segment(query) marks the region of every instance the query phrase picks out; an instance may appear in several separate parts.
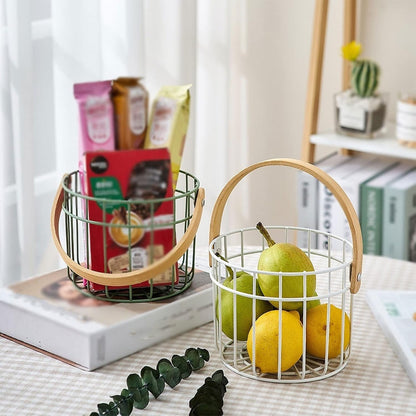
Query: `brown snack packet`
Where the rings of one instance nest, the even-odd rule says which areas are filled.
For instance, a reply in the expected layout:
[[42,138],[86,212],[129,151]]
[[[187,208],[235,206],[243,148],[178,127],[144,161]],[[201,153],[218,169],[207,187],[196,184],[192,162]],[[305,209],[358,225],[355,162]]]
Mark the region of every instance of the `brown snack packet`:
[[138,149],[143,147],[147,129],[148,109],[148,92],[145,87],[141,84],[141,78],[135,77],[120,77],[113,81],[112,90],[111,94],[114,108],[115,120],[115,126],[117,149],[121,150]]

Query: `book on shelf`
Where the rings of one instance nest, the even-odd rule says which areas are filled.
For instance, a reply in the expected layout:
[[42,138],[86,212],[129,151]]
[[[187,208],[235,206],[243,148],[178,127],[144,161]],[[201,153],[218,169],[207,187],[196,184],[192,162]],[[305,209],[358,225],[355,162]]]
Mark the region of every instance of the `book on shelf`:
[[416,291],[398,291],[376,290],[368,290],[366,293],[366,299],[379,325],[398,358],[402,366],[408,375],[412,383],[416,386]]
[[[297,177],[297,186],[298,226],[304,228],[316,230],[318,227],[318,194],[319,180],[308,173],[300,170]],[[341,153],[334,152],[316,162],[315,165],[327,173],[336,167],[351,159],[351,156],[341,154]],[[316,233],[313,235],[313,239],[309,242],[309,237],[307,232],[300,232],[298,243],[300,247],[307,248],[310,243],[310,248],[317,248],[318,241]]]
[[[323,183],[319,183],[318,194],[318,211],[319,215],[318,220],[318,226],[319,230],[339,237],[343,237],[344,231],[344,223],[346,219],[345,215],[342,209],[334,195],[330,191]],[[346,162],[336,167],[329,172],[330,176],[339,184],[343,183],[345,179],[353,173],[358,171],[365,165],[377,159],[375,157],[359,156],[352,157]],[[319,234],[318,239],[318,249],[328,249],[328,236],[323,234]],[[335,243],[332,239],[333,248],[337,248]]]
[[385,188],[384,192],[383,215],[383,235],[382,252],[383,256],[412,261],[416,261],[416,170],[413,170],[389,184]]
[[363,239],[363,254],[382,255],[383,228],[383,212],[384,190],[386,186],[390,183],[404,175],[416,166],[415,164],[409,161],[400,161],[397,165],[386,171],[380,175],[364,184],[362,188],[360,206],[360,221]]
[[212,292],[209,274],[204,271],[196,271],[190,287],[182,293],[164,300],[139,303],[115,303],[88,297],[79,292],[68,277],[65,268],[0,289],[0,334],[21,343],[85,370],[93,370],[102,366],[211,321],[213,316],[212,307]]
[[[356,212],[358,217],[360,217],[360,203],[362,199],[362,190],[364,185],[369,181],[395,166],[398,162],[394,159],[381,157],[364,164],[362,168],[353,173],[343,180],[340,184],[349,198]],[[348,240],[351,240],[351,230],[346,218],[345,217],[343,226],[344,226],[342,237]]]

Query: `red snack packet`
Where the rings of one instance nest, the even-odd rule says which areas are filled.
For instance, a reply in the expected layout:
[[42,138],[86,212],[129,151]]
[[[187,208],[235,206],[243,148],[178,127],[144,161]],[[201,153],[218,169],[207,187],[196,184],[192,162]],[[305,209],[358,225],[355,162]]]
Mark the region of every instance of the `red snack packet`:
[[[105,226],[101,225],[89,224],[90,246],[90,268],[96,271],[110,273],[124,272],[145,267],[164,255],[174,247],[173,208],[174,201],[170,199],[173,195],[169,152],[165,149],[156,149],[148,150],[141,149],[107,152],[87,152],[85,161],[88,186],[88,195],[98,199],[88,201],[89,221],[105,222]],[[173,267],[152,279],[154,285],[168,285],[178,281],[178,274]],[[104,287],[91,282],[91,290],[100,290]],[[149,282],[144,282],[135,286],[149,286]],[[129,229],[122,224],[131,224],[135,226]],[[151,203],[155,199],[162,201]]]

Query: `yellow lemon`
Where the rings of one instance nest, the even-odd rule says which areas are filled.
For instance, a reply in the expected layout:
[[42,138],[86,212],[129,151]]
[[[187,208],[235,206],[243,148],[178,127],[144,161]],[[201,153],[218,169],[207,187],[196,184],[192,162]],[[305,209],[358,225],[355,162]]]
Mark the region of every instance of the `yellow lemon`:
[[[261,315],[255,322],[255,365],[264,373],[278,373],[279,341],[279,310],[272,310]],[[301,323],[297,316],[286,311],[281,311],[281,315],[282,323],[281,327],[282,331],[281,348],[281,371],[285,371],[294,365],[300,358],[302,354],[303,344],[303,331]],[[253,361],[253,328],[251,328],[248,335],[247,342],[247,348],[250,359]]]
[[[330,310],[329,329],[327,325],[327,304],[322,304],[307,311],[306,324],[306,349],[308,353],[316,357],[325,358],[326,342],[326,331],[329,330],[328,358],[333,358],[341,355],[342,329],[342,310],[334,305],[330,304]],[[345,351],[350,342],[350,320],[346,312],[344,315],[344,340],[343,351]]]

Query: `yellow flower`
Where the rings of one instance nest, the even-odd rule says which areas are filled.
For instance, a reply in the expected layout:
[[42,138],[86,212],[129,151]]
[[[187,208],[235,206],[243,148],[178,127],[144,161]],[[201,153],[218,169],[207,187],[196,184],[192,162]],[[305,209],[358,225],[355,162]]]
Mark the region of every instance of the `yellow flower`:
[[354,61],[357,59],[361,52],[361,44],[354,41],[352,41],[342,47],[342,52],[343,58],[347,60]]

